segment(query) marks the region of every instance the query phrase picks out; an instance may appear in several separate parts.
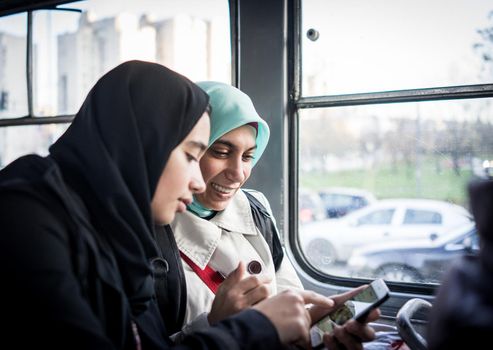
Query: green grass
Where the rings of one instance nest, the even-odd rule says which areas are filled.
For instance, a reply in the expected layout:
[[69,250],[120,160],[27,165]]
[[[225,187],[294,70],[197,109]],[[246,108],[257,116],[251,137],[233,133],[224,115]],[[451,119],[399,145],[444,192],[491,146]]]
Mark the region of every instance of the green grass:
[[421,176],[417,176],[414,168],[409,168],[404,165],[399,165],[395,170],[388,166],[383,166],[364,171],[359,170],[343,171],[335,173],[300,173],[300,187],[316,190],[326,187],[352,187],[366,189],[374,193],[377,198],[424,198],[444,200],[468,207],[466,187],[472,176],[472,172],[468,170],[461,170],[459,176],[451,169],[444,169],[438,174],[432,162],[426,162],[422,167]]

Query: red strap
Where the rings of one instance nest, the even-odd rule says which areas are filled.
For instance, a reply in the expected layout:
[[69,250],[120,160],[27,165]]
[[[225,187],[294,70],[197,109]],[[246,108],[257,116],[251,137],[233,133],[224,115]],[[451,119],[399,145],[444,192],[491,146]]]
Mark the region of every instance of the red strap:
[[215,271],[207,265],[205,267],[203,271],[200,267],[195,264],[190,258],[180,251],[180,255],[182,258],[192,269],[209,288],[215,295],[220,284],[224,281],[224,277],[220,273]]

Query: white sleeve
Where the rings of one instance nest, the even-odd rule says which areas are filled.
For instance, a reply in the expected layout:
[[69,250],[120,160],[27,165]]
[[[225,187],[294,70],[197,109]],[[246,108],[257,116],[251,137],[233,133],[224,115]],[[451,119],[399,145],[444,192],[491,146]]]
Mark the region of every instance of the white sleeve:
[[285,252],[281,265],[276,273],[276,280],[278,293],[289,289],[302,290],[304,289],[302,283],[288,257]]

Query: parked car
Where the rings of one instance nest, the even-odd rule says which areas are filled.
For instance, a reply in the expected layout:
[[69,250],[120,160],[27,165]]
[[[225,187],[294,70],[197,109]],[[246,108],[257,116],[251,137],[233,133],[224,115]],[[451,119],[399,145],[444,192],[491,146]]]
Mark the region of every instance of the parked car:
[[323,189],[318,191],[320,197],[324,205],[326,213],[326,217],[331,218],[338,218],[344,216],[348,213],[366,206],[376,201],[376,197],[370,192],[366,190],[354,188],[334,187],[332,188]]
[[325,209],[322,201],[316,192],[311,191],[303,189],[299,191],[299,202],[298,206],[299,210],[299,222],[302,224],[314,221],[321,220],[325,218]]
[[323,269],[338,261],[346,262],[354,248],[378,242],[386,242],[401,239],[435,238],[455,227],[472,221],[472,217],[466,209],[460,206],[443,201],[423,199],[386,199],[381,200],[338,219],[327,219],[300,226],[300,241],[307,259],[316,267]]
[[376,244],[354,250],[352,256],[348,261],[347,268],[350,275],[354,277],[376,278],[380,277],[392,281],[430,283],[439,283],[445,271],[450,264],[452,260],[466,254],[477,254],[479,247],[479,239],[473,222],[453,230],[449,233],[434,240],[427,239],[415,241],[398,241],[390,243]]

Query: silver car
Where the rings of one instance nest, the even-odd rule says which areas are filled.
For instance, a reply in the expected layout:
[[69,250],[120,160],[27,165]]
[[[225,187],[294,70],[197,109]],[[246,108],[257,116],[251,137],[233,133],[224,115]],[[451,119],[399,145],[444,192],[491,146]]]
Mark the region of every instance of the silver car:
[[300,226],[300,238],[301,244],[308,261],[317,268],[324,269],[331,266],[336,262],[346,262],[354,249],[370,244],[388,242],[403,239],[407,240],[429,238],[434,239],[453,228],[472,221],[472,217],[466,209],[460,206],[443,201],[423,199],[384,199],[355,211],[339,219],[328,219],[309,223]]

